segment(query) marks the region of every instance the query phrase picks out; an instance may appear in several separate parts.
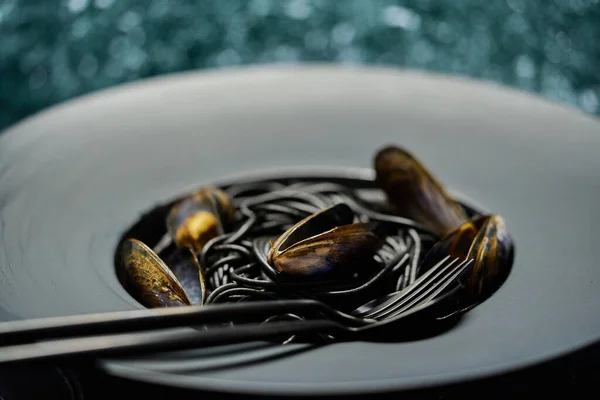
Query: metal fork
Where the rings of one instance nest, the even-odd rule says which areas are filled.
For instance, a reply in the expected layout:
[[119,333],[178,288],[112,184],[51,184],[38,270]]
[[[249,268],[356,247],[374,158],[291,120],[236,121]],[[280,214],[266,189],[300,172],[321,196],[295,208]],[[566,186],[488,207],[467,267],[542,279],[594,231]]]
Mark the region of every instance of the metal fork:
[[[22,362],[41,361],[49,361],[71,357],[126,356],[211,346],[258,341],[279,340],[283,337],[302,334],[328,334],[345,341],[362,340],[370,334],[396,328],[393,333],[398,341],[410,332],[408,338],[412,339],[421,332],[427,332],[436,326],[431,324],[435,317],[434,307],[444,302],[445,296],[419,305],[407,311],[398,313],[388,318],[360,327],[350,327],[331,320],[307,320],[301,321],[271,322],[263,324],[250,324],[231,327],[215,327],[199,331],[189,331],[145,332],[67,339],[4,347],[0,353],[0,365]],[[445,320],[440,323],[443,329],[449,320]],[[412,329],[401,329],[408,327]]]
[[[210,326],[203,330],[164,332],[165,328],[187,325],[198,325],[211,321],[224,321],[233,314],[244,315],[247,320],[271,314],[276,310],[319,311],[326,315],[331,314],[331,310],[322,303],[309,300],[264,302],[215,306],[207,307],[203,310],[186,311],[188,307],[177,310],[166,309],[150,315],[140,312],[136,318],[116,315],[102,319],[101,315],[92,316],[68,317],[39,321],[20,321],[4,327],[1,338],[20,336],[19,332],[32,337],[65,333],[65,337],[92,328],[97,330],[118,331],[114,323],[119,321],[131,330],[138,328],[140,324],[149,330],[162,328],[162,332],[142,332],[58,339],[0,347],[0,364],[28,361],[35,361],[77,356],[109,356],[130,355],[158,351],[180,350],[194,347],[274,339],[286,336],[308,333],[337,334],[347,340],[352,340],[385,327],[407,324],[417,328],[413,323],[419,319],[425,321],[435,319],[435,308],[446,300],[446,296],[436,297],[453,283],[458,275],[465,271],[470,262],[462,262],[453,270],[448,269],[456,260],[450,262],[446,259],[431,269],[437,271],[435,285],[428,286],[434,278],[420,280],[420,285],[428,288],[407,304],[408,298],[403,292],[398,296],[405,300],[401,307],[397,304],[378,320],[362,319],[363,326],[352,326],[359,318],[346,316],[334,310],[336,321],[323,319],[286,322],[255,323],[232,326]],[[169,315],[178,316],[169,321]],[[78,318],[83,324],[76,325]],[[190,320],[190,315],[196,316]]]

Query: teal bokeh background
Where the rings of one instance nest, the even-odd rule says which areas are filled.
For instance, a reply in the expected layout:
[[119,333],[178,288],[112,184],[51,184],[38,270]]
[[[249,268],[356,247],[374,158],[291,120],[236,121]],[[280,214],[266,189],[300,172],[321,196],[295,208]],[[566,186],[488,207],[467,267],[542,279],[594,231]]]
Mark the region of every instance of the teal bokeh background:
[[600,114],[600,0],[506,0],[406,1],[376,0],[315,1],[301,0],[213,0],[195,1],[173,0],[0,0],[0,129],[50,105],[96,90],[147,77],[180,71],[264,63],[326,62],[396,66],[456,74],[492,81],[530,91],[593,114]]

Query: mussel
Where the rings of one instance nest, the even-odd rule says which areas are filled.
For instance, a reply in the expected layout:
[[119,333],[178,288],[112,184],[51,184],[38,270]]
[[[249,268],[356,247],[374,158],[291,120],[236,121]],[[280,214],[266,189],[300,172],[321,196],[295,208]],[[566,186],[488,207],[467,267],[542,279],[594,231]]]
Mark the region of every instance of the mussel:
[[[128,281],[128,285],[131,289],[135,298],[143,305],[150,308],[188,306],[192,304],[185,290],[173,272],[157,254],[145,244],[136,239],[128,238],[121,245],[120,261]],[[199,282],[203,294],[204,292],[204,280],[195,255],[189,248],[177,249],[177,260],[188,262],[197,268],[199,275]]]
[[192,303],[198,305],[203,305],[206,297],[206,287],[204,273],[204,269],[200,266],[198,256],[189,247],[184,248],[178,248],[171,252],[161,256],[165,263],[174,274],[180,281]]
[[292,275],[309,276],[318,276],[329,272],[339,267],[349,267],[354,264],[359,263],[373,256],[381,244],[380,240],[369,228],[368,223],[353,223],[355,215],[351,208],[342,202],[316,213],[302,220],[283,233],[273,244],[266,261],[278,271]]
[[179,247],[191,247],[197,254],[209,240],[224,233],[234,221],[235,211],[230,198],[222,191],[213,187],[205,187],[185,198],[172,207],[166,219],[167,230]]
[[436,243],[427,253],[420,268],[421,271],[426,271],[446,256],[457,257],[464,259],[472,259],[474,262],[464,281],[465,287],[464,295],[462,299],[467,306],[475,305],[490,297],[504,282],[508,276],[513,263],[514,251],[513,242],[507,231],[503,218],[497,215],[479,215],[468,221]]
[[376,174],[376,182],[386,193],[390,201],[399,215],[416,221],[427,227],[435,234],[442,237],[456,229],[468,220],[468,216],[463,208],[447,191],[444,187],[427,169],[423,164],[407,151],[396,146],[386,146],[377,153],[374,159],[374,163]]

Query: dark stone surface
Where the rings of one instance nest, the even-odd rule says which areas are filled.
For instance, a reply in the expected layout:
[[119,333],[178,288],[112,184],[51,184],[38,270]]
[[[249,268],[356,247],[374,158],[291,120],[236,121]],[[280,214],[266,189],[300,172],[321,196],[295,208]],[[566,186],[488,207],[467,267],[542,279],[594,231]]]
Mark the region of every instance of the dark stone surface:
[[600,33],[600,5],[598,0],[514,0],[487,2],[468,0],[449,2],[426,0],[393,1],[385,0],[323,1],[294,0],[284,1],[264,0],[236,1],[206,0],[201,2],[180,0],[1,0],[0,6],[0,129],[50,105],[99,89],[142,78],[179,71],[249,64],[284,62],[328,62],[390,65],[464,75],[497,82],[533,92],[591,113],[600,114],[600,47],[596,44]]

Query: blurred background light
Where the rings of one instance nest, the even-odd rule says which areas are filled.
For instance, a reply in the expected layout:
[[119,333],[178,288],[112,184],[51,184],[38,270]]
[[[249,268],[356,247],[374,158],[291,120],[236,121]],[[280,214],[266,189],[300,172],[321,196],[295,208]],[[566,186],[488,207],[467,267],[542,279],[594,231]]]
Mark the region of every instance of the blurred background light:
[[142,78],[181,71],[270,63],[301,63],[322,62],[383,65],[455,74],[494,82],[533,92],[591,114],[600,115],[600,45],[600,0],[512,0],[487,2],[475,0],[437,1],[346,0],[342,1],[312,0],[202,0],[0,0],[0,129],[46,107],[89,92]]

